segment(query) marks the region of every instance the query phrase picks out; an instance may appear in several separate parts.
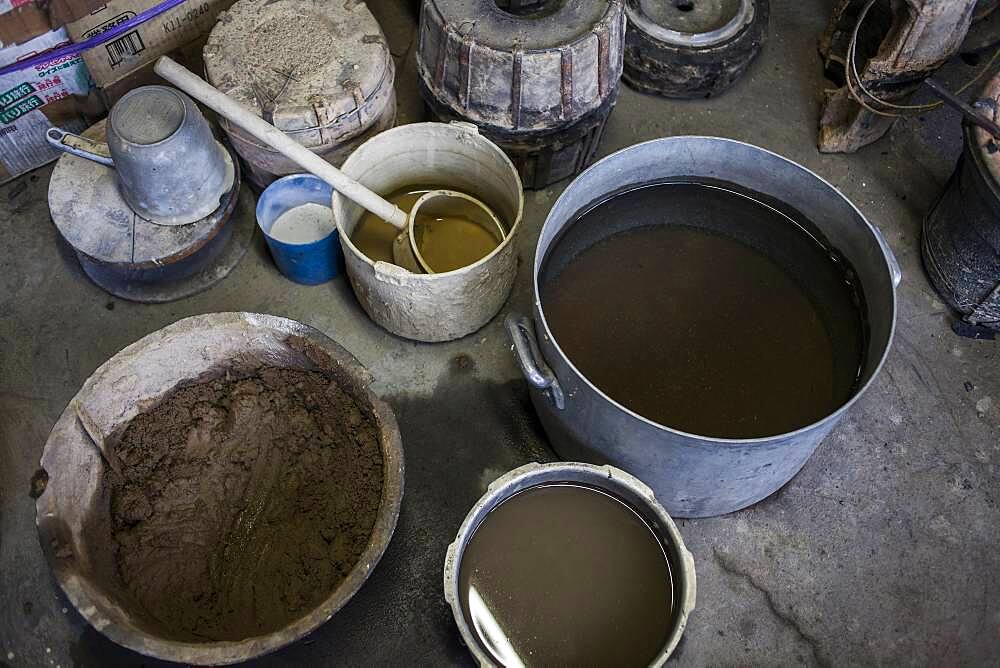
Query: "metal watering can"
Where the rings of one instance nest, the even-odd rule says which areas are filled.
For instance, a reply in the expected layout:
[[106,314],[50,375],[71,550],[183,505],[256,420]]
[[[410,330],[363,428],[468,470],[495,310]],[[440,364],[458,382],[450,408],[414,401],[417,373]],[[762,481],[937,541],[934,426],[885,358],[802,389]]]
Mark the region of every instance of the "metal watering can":
[[129,92],[114,105],[108,117],[105,144],[54,127],[47,132],[47,141],[59,150],[110,167],[115,171],[120,192],[128,205],[139,215],[154,223],[171,226],[193,223],[209,216],[220,206],[220,199],[234,186],[235,166],[227,150],[216,140],[206,119],[191,98],[178,90],[165,86],[144,86]]

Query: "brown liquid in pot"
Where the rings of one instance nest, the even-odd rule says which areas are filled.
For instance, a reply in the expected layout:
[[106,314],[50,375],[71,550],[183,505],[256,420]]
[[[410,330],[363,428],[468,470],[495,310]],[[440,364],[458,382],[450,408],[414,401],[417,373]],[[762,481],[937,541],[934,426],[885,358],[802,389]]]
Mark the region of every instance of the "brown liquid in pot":
[[587,379],[626,408],[662,425],[703,436],[741,438],[774,436],[806,426],[840,408],[855,391],[864,355],[866,327],[862,317],[863,298],[847,262],[821,241],[818,233],[744,194],[715,184],[661,183],[624,192],[586,211],[553,246],[540,275],[542,311],[559,347]]

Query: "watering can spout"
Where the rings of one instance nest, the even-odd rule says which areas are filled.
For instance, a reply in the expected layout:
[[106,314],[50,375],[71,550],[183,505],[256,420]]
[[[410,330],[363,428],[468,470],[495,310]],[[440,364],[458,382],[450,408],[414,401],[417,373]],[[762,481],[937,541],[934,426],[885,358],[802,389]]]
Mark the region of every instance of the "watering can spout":
[[54,127],[47,130],[46,137],[49,144],[61,151],[110,167],[115,167],[111,156],[110,149],[107,143],[99,142]]

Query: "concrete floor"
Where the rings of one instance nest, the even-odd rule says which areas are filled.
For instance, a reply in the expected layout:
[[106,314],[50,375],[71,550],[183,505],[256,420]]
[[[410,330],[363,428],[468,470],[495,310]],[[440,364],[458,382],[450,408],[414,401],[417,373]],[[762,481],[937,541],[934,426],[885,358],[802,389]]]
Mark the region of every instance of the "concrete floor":
[[[768,500],[726,517],[678,523],[698,566],[698,603],[675,662],[691,666],[820,664],[995,665],[1000,651],[1000,368],[997,342],[959,338],[950,330],[951,317],[928,284],[921,268],[918,242],[921,219],[944,184],[961,149],[958,119],[947,110],[900,122],[887,138],[855,155],[821,155],[814,148],[823,79],[815,44],[832,4],[821,0],[773,0],[770,41],[748,74],[732,91],[715,100],[675,103],[623,91],[601,147],[602,155],[649,138],[682,134],[720,135],[755,143],[796,160],[833,182],[885,233],[903,268],[897,336],[892,354],[879,378],[791,483]],[[260,240],[228,279],[196,297],[156,307],[112,299],[87,280],[49,222],[46,198],[48,167],[0,188],[0,221],[5,237],[0,272],[0,666],[153,665],[157,663],[114,646],[83,622],[57,589],[37,543],[29,484],[50,428],[89,373],[125,345],[182,317],[211,311],[243,310],[279,314],[309,323],[335,338],[372,370],[383,393],[397,411],[407,457],[406,497],[396,535],[372,578],[344,610],[308,638],[259,662],[263,665],[469,664],[439,587],[444,551],[468,508],[496,475],[525,461],[551,459],[500,323],[507,310],[527,312],[531,300],[528,268],[541,222],[564,185],[528,194],[517,288],[506,309],[480,332],[450,344],[422,345],[392,337],[365,318],[344,278],[312,289],[295,285],[280,277]],[[422,112],[413,87],[412,20],[393,0],[372,2],[402,64],[400,95],[403,120],[415,120]],[[952,85],[970,77],[974,69],[956,60],[943,75]]]

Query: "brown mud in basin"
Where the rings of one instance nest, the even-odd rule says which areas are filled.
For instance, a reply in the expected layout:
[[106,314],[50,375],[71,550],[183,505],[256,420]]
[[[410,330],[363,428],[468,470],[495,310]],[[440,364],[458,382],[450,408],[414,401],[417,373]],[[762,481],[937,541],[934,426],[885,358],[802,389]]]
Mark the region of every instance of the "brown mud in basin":
[[40,543],[56,580],[79,614],[106,638],[144,655],[183,664],[218,665],[241,662],[285,647],[329,620],[358,592],[377,566],[394,532],[403,492],[404,461],[401,440],[393,410],[372,391],[373,376],[351,354],[321,332],[293,320],[258,313],[214,313],[184,318],[127,346],[94,371],[60,416],[47,439],[40,463],[45,475],[35,505]]
[[109,472],[111,545],[94,540],[95,550],[112,550],[117,573],[149,629],[161,637],[184,642],[234,641],[275,632],[318,607],[350,572],[367,546],[378,515],[383,485],[383,459],[376,420],[330,375],[320,371],[265,367],[181,387],[131,421],[113,447],[121,466],[121,476]]

